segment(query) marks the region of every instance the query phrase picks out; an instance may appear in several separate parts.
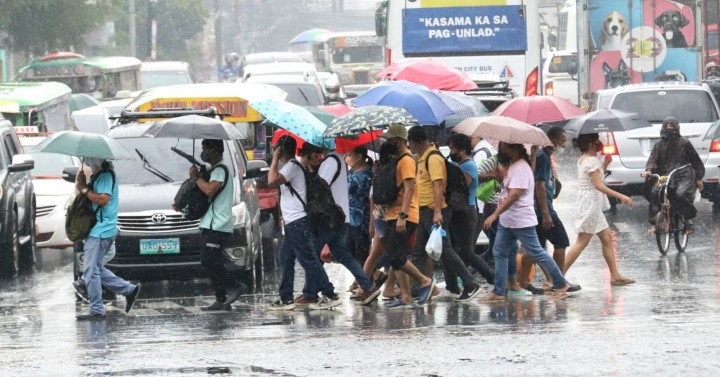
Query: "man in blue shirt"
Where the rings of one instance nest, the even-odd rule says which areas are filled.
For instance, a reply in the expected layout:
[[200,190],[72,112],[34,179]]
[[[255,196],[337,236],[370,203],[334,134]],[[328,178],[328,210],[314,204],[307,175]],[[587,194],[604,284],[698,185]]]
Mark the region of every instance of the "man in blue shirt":
[[113,169],[109,161],[98,159],[85,158],[84,163],[91,167],[93,173],[90,184],[86,184],[86,178],[82,170],[76,175],[76,188],[81,195],[85,195],[92,203],[92,207],[96,214],[97,221],[84,242],[84,258],[82,279],[72,283],[75,289],[81,297],[89,296],[90,308],[89,314],[82,314],[75,317],[79,320],[106,319],[106,313],[102,298],[102,286],[106,287],[115,293],[126,297],[126,313],[132,309],[140,290],[141,284],[134,285],[115,275],[103,265],[103,260],[113,244],[117,233],[118,205],[118,187]]
[[196,179],[196,184],[207,197],[211,203],[207,211],[201,219],[199,226],[201,230],[205,246],[201,254],[201,265],[209,271],[210,280],[214,284],[216,301],[208,306],[200,307],[204,311],[230,310],[233,302],[237,300],[242,293],[244,288],[233,273],[226,268],[222,250],[233,232],[233,216],[232,212],[234,189],[234,182],[229,168],[223,163],[224,145],[223,140],[205,139],[202,144],[201,160],[211,164],[209,180],[203,178],[194,164],[190,169],[190,177]]

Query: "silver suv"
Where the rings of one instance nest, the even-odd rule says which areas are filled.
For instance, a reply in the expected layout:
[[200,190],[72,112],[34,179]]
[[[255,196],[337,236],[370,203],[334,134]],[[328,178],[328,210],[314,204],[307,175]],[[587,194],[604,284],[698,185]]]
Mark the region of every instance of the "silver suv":
[[608,104],[609,108],[638,113],[650,122],[653,126],[625,132],[608,133],[600,136],[605,144],[605,154],[613,154],[613,160],[608,169],[609,174],[605,179],[605,184],[615,190],[628,195],[642,195],[643,179],[640,175],[644,168],[654,145],[660,138],[660,131],[662,120],[670,115],[678,119],[682,136],[687,137],[692,143],[705,165],[706,171],[703,179],[705,188],[701,197],[711,200],[715,207],[720,204],[720,198],[718,194],[718,173],[719,157],[708,157],[713,137],[706,137],[713,123],[718,120],[718,105],[707,84],[682,83],[678,82],[627,85],[613,89]]

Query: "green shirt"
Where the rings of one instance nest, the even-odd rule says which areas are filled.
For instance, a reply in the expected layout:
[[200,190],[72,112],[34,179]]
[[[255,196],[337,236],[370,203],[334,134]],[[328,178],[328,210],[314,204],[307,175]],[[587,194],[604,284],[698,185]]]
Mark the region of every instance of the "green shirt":
[[[233,200],[234,184],[231,173],[227,180],[225,188],[217,194],[214,200],[205,214],[201,219],[199,227],[204,229],[208,229],[223,232],[232,233],[234,224],[232,210]],[[213,167],[209,181],[220,182],[222,184],[225,180],[225,170],[218,166],[222,165],[226,165],[221,161]],[[231,170],[228,167],[228,172]]]

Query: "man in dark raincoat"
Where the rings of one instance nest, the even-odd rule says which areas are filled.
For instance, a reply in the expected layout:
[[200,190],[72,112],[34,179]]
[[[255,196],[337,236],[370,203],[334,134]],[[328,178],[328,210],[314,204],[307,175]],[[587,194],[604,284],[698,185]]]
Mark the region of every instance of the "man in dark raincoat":
[[[697,211],[693,205],[696,187],[700,192],[704,189],[702,179],[705,172],[704,165],[692,144],[688,139],[680,135],[680,128],[677,119],[668,116],[663,122],[661,130],[661,140],[654,145],[646,166],[644,176],[648,177],[652,174],[657,174],[661,176],[666,176],[676,168],[689,164],[690,167],[679,170],[673,175],[668,185],[668,190],[671,206],[675,212],[687,219],[687,230],[689,235],[694,229],[691,219],[696,216]],[[646,179],[645,190],[645,196],[649,203],[649,221],[654,224],[656,215],[662,209],[655,179]]]

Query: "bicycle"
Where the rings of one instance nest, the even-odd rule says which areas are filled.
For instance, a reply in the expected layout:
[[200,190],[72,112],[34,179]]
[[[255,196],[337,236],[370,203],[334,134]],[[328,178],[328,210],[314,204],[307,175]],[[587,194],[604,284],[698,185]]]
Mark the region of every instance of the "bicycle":
[[670,203],[668,191],[668,184],[674,173],[691,165],[687,164],[673,170],[666,176],[661,176],[657,174],[651,174],[646,177],[654,177],[658,179],[657,185],[659,185],[658,196],[661,200],[661,209],[657,214],[655,220],[655,234],[657,245],[661,254],[666,255],[669,249],[670,239],[670,235],[673,235],[676,247],[679,252],[684,252],[687,246],[689,236],[686,229],[687,221],[683,216],[674,212]]

